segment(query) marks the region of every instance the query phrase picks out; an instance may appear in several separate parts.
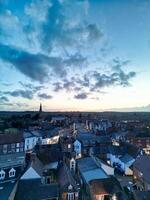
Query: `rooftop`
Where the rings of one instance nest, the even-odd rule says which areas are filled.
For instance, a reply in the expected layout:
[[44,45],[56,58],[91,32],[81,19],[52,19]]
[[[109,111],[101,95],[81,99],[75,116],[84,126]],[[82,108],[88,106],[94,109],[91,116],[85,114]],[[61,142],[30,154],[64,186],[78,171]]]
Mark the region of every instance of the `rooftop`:
[[23,137],[21,133],[7,133],[3,134],[0,134],[0,145],[5,144],[19,143],[23,141]]
[[11,193],[15,185],[15,182],[8,182],[6,183],[1,183],[0,186],[0,199],[3,200],[8,200]]
[[25,153],[23,152],[18,152],[20,153],[6,154],[8,155],[3,154],[5,155],[0,155],[0,168],[3,168],[16,165],[22,165],[24,162],[25,157]]
[[137,158],[135,162],[133,164],[133,168],[134,166],[137,170],[141,172],[144,179],[150,183],[150,156],[146,155],[141,155],[141,156]]
[[23,180],[19,181],[18,188],[16,194],[16,198],[14,199],[19,200],[36,200],[47,199],[54,198],[58,197],[59,191],[58,185],[57,184],[47,185],[42,184],[40,179],[33,179],[29,180]]
[[104,171],[103,169],[98,166],[97,165],[93,159],[94,158],[88,157],[84,158],[79,159],[77,163],[78,163],[78,167],[81,174],[84,179],[87,183],[92,180],[95,179],[103,179],[108,178],[108,176]]

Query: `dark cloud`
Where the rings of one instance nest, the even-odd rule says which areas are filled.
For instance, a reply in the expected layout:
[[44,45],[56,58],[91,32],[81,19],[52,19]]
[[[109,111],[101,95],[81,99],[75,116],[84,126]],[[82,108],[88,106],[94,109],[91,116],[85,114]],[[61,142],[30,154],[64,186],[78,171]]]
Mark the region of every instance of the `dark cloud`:
[[41,91],[39,90],[46,88],[42,85],[38,85],[36,86],[30,83],[23,83],[22,81],[18,81],[20,82],[18,83],[26,89],[33,90],[31,91],[36,92]]
[[9,99],[5,96],[1,96],[0,99],[0,103],[9,102]]
[[72,77],[68,79],[64,79],[60,82],[56,82],[53,84],[55,93],[56,92],[60,92],[58,91],[64,90],[68,92],[72,91],[76,92],[77,91],[81,91],[85,88],[90,92],[97,92],[102,94],[103,93],[102,90],[103,88],[107,88],[111,86],[115,86],[119,85],[125,87],[130,86],[130,81],[134,76],[135,78],[136,74],[134,71],[126,72],[121,68],[129,63],[127,62],[129,61],[122,61],[122,62],[115,60],[115,63],[113,60],[113,65],[111,71],[106,73],[101,73],[98,71],[89,71],[87,72],[83,75],[82,76],[78,75]]
[[89,24],[87,27],[88,35],[88,39],[92,41],[96,41],[102,38],[103,36],[103,34],[96,24]]
[[56,82],[54,83],[53,84],[54,90],[55,92],[59,92],[59,91],[63,90],[62,84],[60,82]]
[[10,63],[14,66],[15,66],[17,70],[18,70],[25,75],[29,77],[33,80],[40,81],[38,82],[43,82],[47,77],[48,79],[48,71],[47,66],[44,65],[47,64],[48,60],[48,58],[40,54],[31,54],[27,52],[20,49],[17,49],[8,45],[0,44],[0,57],[5,61]]
[[13,97],[20,97],[28,99],[33,99],[33,97],[34,93],[30,90],[13,90],[15,91],[10,91],[12,92],[8,91],[2,93],[9,95]]
[[40,99],[49,99],[54,98],[50,95],[45,94],[47,93],[39,93],[38,96]]
[[42,83],[50,78],[50,69],[54,74],[55,76],[64,77],[65,77],[67,73],[66,71],[67,67],[74,65],[74,66],[78,64],[79,65],[84,63],[86,59],[81,57],[80,55],[72,55],[67,58],[63,59],[60,57],[52,57],[46,56],[42,54],[33,54],[22,50],[17,48],[2,44],[0,44],[0,55],[1,59],[13,65],[16,69],[33,80],[38,81]]
[[85,92],[81,92],[83,93],[80,93],[74,96],[75,99],[82,99],[83,100],[88,98],[88,94]]

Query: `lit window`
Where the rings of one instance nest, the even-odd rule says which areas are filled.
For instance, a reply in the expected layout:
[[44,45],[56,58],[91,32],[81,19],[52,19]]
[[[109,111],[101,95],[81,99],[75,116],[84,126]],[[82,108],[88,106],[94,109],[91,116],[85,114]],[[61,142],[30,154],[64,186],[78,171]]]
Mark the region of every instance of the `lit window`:
[[3,180],[5,177],[5,172],[6,171],[2,170],[0,172],[0,180]]
[[16,147],[20,147],[20,143],[18,143],[17,142]]
[[70,200],[74,200],[74,193],[68,193],[68,198],[66,199]]
[[12,168],[9,172],[9,177],[15,177],[16,170]]

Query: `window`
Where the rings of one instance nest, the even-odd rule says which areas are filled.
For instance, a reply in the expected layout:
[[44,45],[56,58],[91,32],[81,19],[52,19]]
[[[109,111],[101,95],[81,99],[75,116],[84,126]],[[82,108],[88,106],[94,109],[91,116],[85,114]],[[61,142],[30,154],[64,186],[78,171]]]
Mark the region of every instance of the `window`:
[[24,152],[22,151],[24,150],[22,146],[20,149],[20,152]]
[[17,142],[16,147],[20,147],[20,143],[18,143]]
[[11,144],[11,152],[15,152],[15,144]]
[[5,172],[6,171],[2,170],[0,172],[0,180],[3,180],[5,177]]
[[74,200],[75,198],[74,197],[74,193],[68,193],[68,198],[66,199],[70,200]]
[[6,154],[7,152],[7,144],[3,145],[3,153]]
[[13,168],[9,171],[9,175],[10,179],[11,177],[15,177],[16,170]]

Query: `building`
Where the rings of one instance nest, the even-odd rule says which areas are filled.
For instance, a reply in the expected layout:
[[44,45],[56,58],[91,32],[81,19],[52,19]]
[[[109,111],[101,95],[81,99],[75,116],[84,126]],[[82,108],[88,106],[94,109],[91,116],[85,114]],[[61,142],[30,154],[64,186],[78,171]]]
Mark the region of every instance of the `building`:
[[59,172],[59,177],[60,193],[60,199],[63,200],[79,200],[79,193],[80,189],[78,185],[69,168],[64,164],[60,169]]
[[118,181],[114,178],[114,170],[113,168],[97,158],[93,157],[87,157],[77,160],[77,163],[79,178],[81,182],[82,188],[84,191],[84,199],[92,200],[96,200],[113,199],[113,198],[117,200],[123,200],[125,199],[120,185]]
[[137,158],[133,165],[133,175],[134,181],[138,189],[139,188],[140,190],[149,191],[150,189],[150,156],[146,155],[141,155],[141,156]]
[[0,137],[0,183],[4,182],[13,181],[17,179],[20,175],[24,167],[25,163],[25,162],[24,143],[23,138],[21,133],[16,133],[12,134],[1,134]]
[[41,144],[42,142],[42,138],[41,134],[37,131],[24,131],[23,133],[24,141],[24,145],[25,151],[29,151],[34,149],[32,148],[34,148],[36,144]]
[[107,161],[110,162],[110,165],[113,166],[118,170],[126,175],[133,175],[133,171],[132,171],[131,167],[137,157],[140,153],[139,149],[132,145],[127,143],[121,143],[120,146],[113,146],[113,145],[109,147],[109,151],[110,151],[108,155],[107,156],[109,160]]
[[27,170],[24,174],[22,178],[25,179],[31,177],[41,178],[42,183],[46,184],[57,183],[57,174],[62,161],[62,156],[58,145],[56,144],[52,144],[54,145],[40,145],[36,147],[35,152],[36,153],[32,153],[31,157],[32,161],[31,164]]
[[82,154],[81,149],[81,142],[79,140],[75,140],[73,144],[74,146],[74,150],[76,154],[76,158],[81,158]]
[[59,198],[59,189],[58,184],[49,185],[45,184],[42,184],[40,178],[35,178],[33,179],[21,179],[18,183],[16,192],[15,196],[15,200],[49,200],[58,200]]

